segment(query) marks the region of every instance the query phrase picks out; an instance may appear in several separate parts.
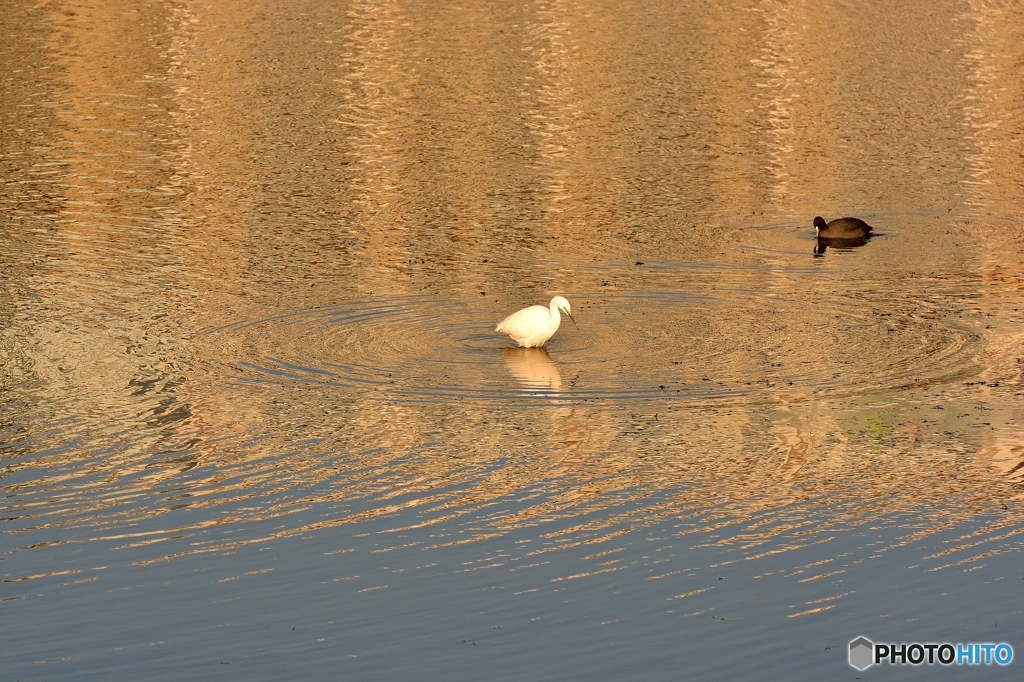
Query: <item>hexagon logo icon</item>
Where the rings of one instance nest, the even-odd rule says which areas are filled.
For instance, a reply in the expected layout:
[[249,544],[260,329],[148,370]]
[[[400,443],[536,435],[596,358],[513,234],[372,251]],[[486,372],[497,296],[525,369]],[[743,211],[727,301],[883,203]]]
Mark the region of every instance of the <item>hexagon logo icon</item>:
[[853,667],[862,671],[873,664],[873,642],[861,636],[849,643],[849,664]]

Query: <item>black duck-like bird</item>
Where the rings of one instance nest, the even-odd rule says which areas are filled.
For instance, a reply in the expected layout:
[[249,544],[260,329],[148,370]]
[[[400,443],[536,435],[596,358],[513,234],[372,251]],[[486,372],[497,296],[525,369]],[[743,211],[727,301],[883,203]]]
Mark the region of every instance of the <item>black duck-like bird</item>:
[[813,251],[815,255],[823,255],[828,247],[851,248],[864,245],[871,236],[872,227],[859,218],[845,217],[827,222],[819,216],[814,218],[813,224],[816,230],[816,244]]
[[813,224],[818,238],[833,239],[866,239],[870,234],[873,228],[865,222],[857,218],[846,217],[833,220],[827,223],[821,216],[814,218]]

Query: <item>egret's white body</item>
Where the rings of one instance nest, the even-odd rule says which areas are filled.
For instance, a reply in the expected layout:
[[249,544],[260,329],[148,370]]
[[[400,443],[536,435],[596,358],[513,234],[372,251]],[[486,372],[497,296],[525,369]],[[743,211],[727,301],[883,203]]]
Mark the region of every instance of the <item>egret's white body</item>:
[[561,318],[560,311],[564,311],[576,325],[571,315],[571,308],[569,302],[563,297],[557,296],[552,298],[548,307],[538,305],[530,306],[515,313],[504,319],[497,325],[495,330],[509,335],[522,348],[541,347],[552,337],[559,327]]

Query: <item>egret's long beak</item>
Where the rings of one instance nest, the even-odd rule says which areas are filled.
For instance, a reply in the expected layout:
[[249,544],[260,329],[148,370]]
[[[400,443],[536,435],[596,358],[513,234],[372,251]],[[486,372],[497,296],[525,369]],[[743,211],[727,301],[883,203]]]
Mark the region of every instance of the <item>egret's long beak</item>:
[[578,326],[572,316],[568,311],[565,311],[567,315],[573,323],[575,327],[579,330]]

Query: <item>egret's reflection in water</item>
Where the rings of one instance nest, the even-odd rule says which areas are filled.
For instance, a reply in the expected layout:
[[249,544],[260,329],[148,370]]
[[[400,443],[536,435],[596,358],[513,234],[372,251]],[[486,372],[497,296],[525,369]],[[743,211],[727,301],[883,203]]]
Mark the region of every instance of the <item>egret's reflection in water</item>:
[[558,367],[545,348],[520,348],[504,347],[499,351],[504,362],[512,376],[521,384],[523,392],[533,395],[541,395],[557,393],[562,385],[561,374]]

